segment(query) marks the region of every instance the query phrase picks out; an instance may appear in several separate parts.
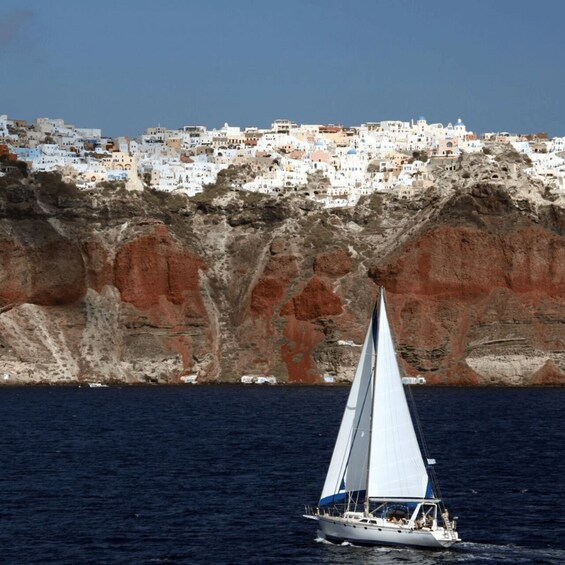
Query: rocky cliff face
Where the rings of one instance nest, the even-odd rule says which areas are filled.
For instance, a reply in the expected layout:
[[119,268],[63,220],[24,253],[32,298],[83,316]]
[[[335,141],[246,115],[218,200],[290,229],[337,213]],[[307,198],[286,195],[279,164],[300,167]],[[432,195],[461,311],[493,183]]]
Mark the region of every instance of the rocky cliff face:
[[409,201],[381,194],[366,198],[354,209],[323,210],[313,203],[288,196],[273,198],[228,189],[224,178],[198,198],[118,191],[82,193],[48,174],[32,179],[9,177],[0,178],[0,357],[4,383],[72,383],[88,381],[177,383],[183,375],[197,373],[200,381],[237,380],[244,374],[270,374],[282,381],[317,383],[326,373],[348,381],[353,375],[377,285],[387,288],[391,319],[405,372],[410,375],[422,374],[430,383],[469,384],[564,384],[565,378],[565,213],[561,201],[520,173],[523,163],[515,153],[499,153],[461,158],[455,171],[438,172],[436,185]]

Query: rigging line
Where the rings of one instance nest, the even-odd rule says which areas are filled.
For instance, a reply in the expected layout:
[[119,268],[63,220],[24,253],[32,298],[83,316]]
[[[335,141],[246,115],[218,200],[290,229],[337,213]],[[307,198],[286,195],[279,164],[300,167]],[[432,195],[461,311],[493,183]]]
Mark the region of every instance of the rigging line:
[[412,385],[407,385],[408,393],[413,416],[413,420],[416,425],[417,432],[421,445],[424,456],[426,459],[426,468],[432,484],[433,491],[433,495],[440,500],[440,507],[443,507],[443,502],[436,473],[434,467],[428,464],[428,460],[430,457],[428,448],[423,431],[416,403],[413,394]]

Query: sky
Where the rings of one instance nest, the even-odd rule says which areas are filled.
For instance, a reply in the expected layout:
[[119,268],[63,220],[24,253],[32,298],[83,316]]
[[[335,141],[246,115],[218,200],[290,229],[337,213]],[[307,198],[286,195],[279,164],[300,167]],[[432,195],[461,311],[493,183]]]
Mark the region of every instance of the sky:
[[221,126],[226,122],[231,125],[267,127],[277,118],[287,118],[301,124],[331,123],[351,126],[371,121],[416,119],[422,115],[431,123],[449,123],[461,118],[471,131],[548,132],[550,136],[565,135],[565,0],[547,0],[263,0],[0,0],[0,114],[30,120],[36,117],[60,118],[79,127],[101,127],[104,135],[136,135],[155,125],[177,128],[187,125]]

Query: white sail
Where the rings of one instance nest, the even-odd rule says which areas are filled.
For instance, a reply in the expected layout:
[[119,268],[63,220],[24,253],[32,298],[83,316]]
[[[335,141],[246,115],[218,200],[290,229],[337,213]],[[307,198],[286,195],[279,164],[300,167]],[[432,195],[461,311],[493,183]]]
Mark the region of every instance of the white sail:
[[369,498],[406,498],[417,499],[431,495],[427,473],[409,412],[385,307],[384,296],[382,292],[369,326],[354,380],[349,395],[320,500],[320,505],[342,501],[348,496],[356,498],[368,489]]
[[370,414],[372,390],[372,375],[376,326],[377,322],[375,309],[363,346],[360,359],[350,391],[320,500],[320,506],[345,499],[346,493],[365,491],[367,484],[367,474],[370,433]]
[[369,498],[403,498],[418,499],[432,494],[429,490],[429,479],[420,450],[407,403],[385,308],[384,294],[381,290],[376,358],[375,383],[375,392],[373,396],[373,409],[371,443],[369,467],[368,494]]

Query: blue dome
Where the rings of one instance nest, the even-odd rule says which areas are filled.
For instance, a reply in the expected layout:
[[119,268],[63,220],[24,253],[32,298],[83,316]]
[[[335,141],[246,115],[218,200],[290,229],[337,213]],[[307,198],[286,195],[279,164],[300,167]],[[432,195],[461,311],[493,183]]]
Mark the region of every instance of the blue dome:
[[355,149],[353,148],[347,151],[348,156],[349,155],[356,155],[357,153]]

